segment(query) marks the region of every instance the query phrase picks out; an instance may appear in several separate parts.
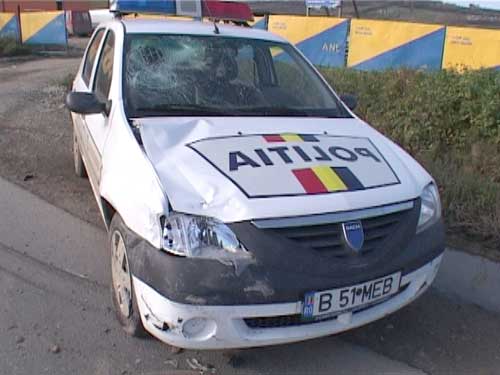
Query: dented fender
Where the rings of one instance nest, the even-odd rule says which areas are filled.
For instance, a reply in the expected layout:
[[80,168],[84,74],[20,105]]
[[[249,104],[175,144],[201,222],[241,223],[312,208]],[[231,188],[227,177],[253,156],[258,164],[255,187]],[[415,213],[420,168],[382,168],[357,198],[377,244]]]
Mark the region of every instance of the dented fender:
[[157,176],[142,148],[137,141],[130,127],[120,125],[127,122],[125,115],[120,109],[124,107],[120,103],[112,116],[122,116],[121,120],[115,118],[109,122],[110,127],[102,155],[102,166],[99,192],[102,198],[109,202],[120,215],[128,228],[143,238],[153,246],[157,248],[161,247],[161,231],[159,218],[168,212],[168,202]]

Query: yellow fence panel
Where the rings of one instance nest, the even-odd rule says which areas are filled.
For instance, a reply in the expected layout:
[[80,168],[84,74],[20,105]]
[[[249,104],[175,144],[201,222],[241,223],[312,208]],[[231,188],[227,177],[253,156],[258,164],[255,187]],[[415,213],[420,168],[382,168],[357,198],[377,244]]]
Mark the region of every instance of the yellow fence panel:
[[467,68],[471,69],[488,68],[493,68],[500,69],[500,30],[496,30],[456,27],[447,27],[443,61],[443,69],[456,68],[460,69]]
[[445,31],[445,27],[441,25],[433,25],[391,21],[359,20],[352,20],[351,25],[349,43],[348,66],[364,70],[378,70],[392,68],[406,67],[435,70],[441,68]]

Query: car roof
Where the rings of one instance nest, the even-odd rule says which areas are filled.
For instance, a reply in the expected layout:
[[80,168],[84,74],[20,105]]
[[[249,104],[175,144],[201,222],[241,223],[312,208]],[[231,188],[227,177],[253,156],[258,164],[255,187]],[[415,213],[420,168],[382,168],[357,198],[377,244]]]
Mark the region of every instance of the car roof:
[[[159,19],[122,19],[121,21],[124,25],[127,34],[140,33],[152,33],[194,35],[214,35],[214,24],[210,22],[183,20]],[[263,30],[255,29],[246,27],[223,24],[217,24],[221,36],[226,36],[244,38],[265,40],[281,42],[287,42],[286,40],[276,35]]]

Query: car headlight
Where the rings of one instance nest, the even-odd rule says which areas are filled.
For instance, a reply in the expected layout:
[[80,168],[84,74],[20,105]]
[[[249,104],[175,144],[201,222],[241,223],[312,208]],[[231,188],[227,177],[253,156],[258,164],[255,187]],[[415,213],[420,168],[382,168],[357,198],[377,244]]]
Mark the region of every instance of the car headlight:
[[441,216],[441,204],[438,190],[435,184],[431,183],[425,187],[420,197],[421,199],[421,205],[420,214],[417,227],[417,233],[422,231],[426,229],[433,224],[439,220]]
[[233,263],[235,260],[252,258],[250,254],[239,241],[236,236],[227,225],[213,218],[201,216],[197,216],[177,213],[174,213],[166,217],[161,217],[163,245],[164,250],[173,254],[186,257],[216,259],[223,262]]

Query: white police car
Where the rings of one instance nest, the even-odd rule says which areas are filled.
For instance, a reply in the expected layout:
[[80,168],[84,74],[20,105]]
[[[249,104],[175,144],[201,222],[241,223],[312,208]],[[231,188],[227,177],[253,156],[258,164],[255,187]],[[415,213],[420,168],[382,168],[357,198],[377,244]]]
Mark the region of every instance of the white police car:
[[199,349],[249,347],[291,342],[338,333],[373,321],[402,308],[428,288],[436,275],[444,248],[444,235],[438,191],[432,177],[404,151],[354,115],[345,103],[354,106],[351,96],[342,102],[311,64],[290,43],[268,32],[240,27],[199,22],[116,19],[97,28],[91,40],[67,100],[74,124],[74,156],[77,175],[88,176],[109,233],[109,255],[111,259],[113,295],[119,321],[129,334],[139,334],[145,329],[159,339],[174,346]]

